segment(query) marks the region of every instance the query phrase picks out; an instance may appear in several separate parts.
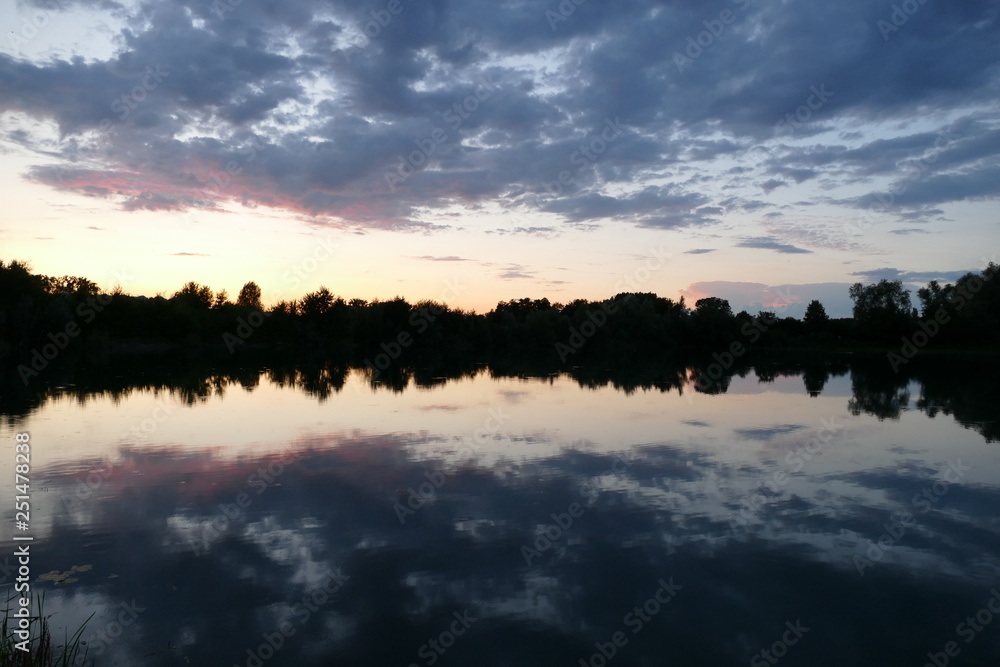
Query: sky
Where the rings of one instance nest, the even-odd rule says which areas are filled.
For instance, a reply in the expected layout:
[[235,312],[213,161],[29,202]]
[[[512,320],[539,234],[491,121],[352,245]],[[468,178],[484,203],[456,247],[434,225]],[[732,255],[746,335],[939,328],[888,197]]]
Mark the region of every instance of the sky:
[[811,0],[381,0],[353,2],[304,0],[0,0],[0,189],[0,260],[27,259],[38,273],[87,276],[106,289],[119,284],[130,294],[171,294],[191,280],[236,294],[248,279],[261,285],[265,302],[296,298],[323,285],[346,298],[434,300],[483,313],[509,298],[604,299],[620,292],[652,292],[672,298],[727,297],[735,311],[765,309],[800,317],[810,299],[820,299],[831,316],[850,316],[849,284],[897,278],[913,288],[984,269],[1000,246],[1000,3],[995,0],[846,0],[822,4]]

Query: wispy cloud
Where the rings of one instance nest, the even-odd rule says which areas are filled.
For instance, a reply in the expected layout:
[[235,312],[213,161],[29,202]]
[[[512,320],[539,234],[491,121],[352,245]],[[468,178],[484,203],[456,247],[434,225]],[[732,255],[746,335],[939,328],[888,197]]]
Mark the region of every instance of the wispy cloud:
[[890,233],[898,235],[928,234],[930,233],[927,229],[911,228],[905,228],[901,229],[891,230]]
[[744,239],[737,244],[737,247],[748,248],[773,250],[780,253],[791,254],[807,254],[812,252],[812,251],[781,242],[773,237],[750,237]]
[[964,271],[942,271],[938,272],[928,271],[919,272],[902,270],[889,267],[853,272],[851,275],[860,277],[869,282],[876,282],[883,279],[890,280],[899,280],[906,283],[926,283],[933,280],[949,282],[954,282],[967,273],[976,273],[978,269],[971,269]]
[[454,256],[435,256],[426,255],[414,257],[414,259],[435,262],[463,262],[476,261],[471,259]]
[[528,270],[525,266],[517,264],[511,264],[504,268],[497,276],[498,279],[503,280],[509,280],[532,279],[536,277],[536,271]]

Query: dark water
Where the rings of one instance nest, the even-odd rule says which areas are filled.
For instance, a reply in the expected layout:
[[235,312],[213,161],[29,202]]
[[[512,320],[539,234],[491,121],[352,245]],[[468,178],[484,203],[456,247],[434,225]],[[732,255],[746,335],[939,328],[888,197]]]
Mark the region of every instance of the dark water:
[[[13,433],[27,431],[33,439],[33,575],[59,637],[95,612],[84,634],[98,665],[769,665],[1000,665],[1000,411],[997,361],[964,358],[915,362],[895,374],[884,360],[761,364],[697,387],[687,366],[650,371],[639,380],[585,374],[503,378],[486,368],[447,380],[427,372],[373,387],[359,371],[246,367],[235,373],[198,372],[163,380],[132,372],[5,399],[0,437],[6,466],[13,461]],[[3,475],[2,492],[13,497],[11,475]],[[5,591],[14,575],[3,568]]]

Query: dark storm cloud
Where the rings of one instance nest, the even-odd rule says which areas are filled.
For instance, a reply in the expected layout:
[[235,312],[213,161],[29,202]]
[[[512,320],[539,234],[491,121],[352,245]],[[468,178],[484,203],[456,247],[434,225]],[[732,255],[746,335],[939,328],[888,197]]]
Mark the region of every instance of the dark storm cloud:
[[[117,199],[125,209],[219,208],[225,202],[277,207],[339,224],[405,230],[436,228],[419,218],[429,210],[491,202],[549,213],[580,229],[611,222],[663,229],[710,226],[729,209],[768,206],[748,198],[812,181],[831,187],[883,177],[902,184],[892,191],[898,214],[924,221],[940,214],[939,204],[1000,197],[1000,129],[996,112],[1000,40],[996,2],[926,3],[891,30],[893,5],[862,0],[833,3],[710,0],[586,2],[567,12],[550,0],[493,2],[403,1],[396,15],[377,0],[358,3],[287,0],[195,2],[168,0],[129,8],[111,3],[35,2],[51,11],[97,7],[128,19],[113,58],[31,61],[0,55],[0,111],[21,111],[56,123],[65,179],[52,169],[34,169],[30,177],[58,188]],[[891,123],[887,136],[841,131],[833,144],[824,131]],[[52,153],[43,139],[18,128],[7,139]],[[864,208],[885,195],[873,186],[870,194],[833,203]],[[741,245],[797,253],[806,249],[750,238]],[[743,197],[719,196],[715,187],[744,188]]]

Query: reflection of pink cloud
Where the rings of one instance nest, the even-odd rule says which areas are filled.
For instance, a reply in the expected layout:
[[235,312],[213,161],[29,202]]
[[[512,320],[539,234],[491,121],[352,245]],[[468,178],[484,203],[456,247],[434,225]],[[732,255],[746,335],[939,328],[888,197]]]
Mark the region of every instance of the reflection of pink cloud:
[[[400,466],[398,452],[421,440],[394,434],[329,433],[303,436],[284,442],[276,442],[271,450],[235,456],[223,446],[192,450],[166,444],[152,448],[124,446],[118,450],[117,463],[108,464],[100,460],[58,464],[49,470],[49,477],[55,479],[82,480],[89,484],[96,471],[100,472],[102,495],[120,496],[125,490],[139,486],[161,486],[175,489],[184,501],[214,502],[221,497],[232,497],[248,488],[248,475],[256,472],[259,479],[266,479],[261,471],[269,472],[275,480],[286,470],[295,469],[301,475],[348,478],[354,483],[362,482],[367,489],[388,491],[401,483],[408,471]],[[345,463],[362,463],[362,466],[345,466]]]

